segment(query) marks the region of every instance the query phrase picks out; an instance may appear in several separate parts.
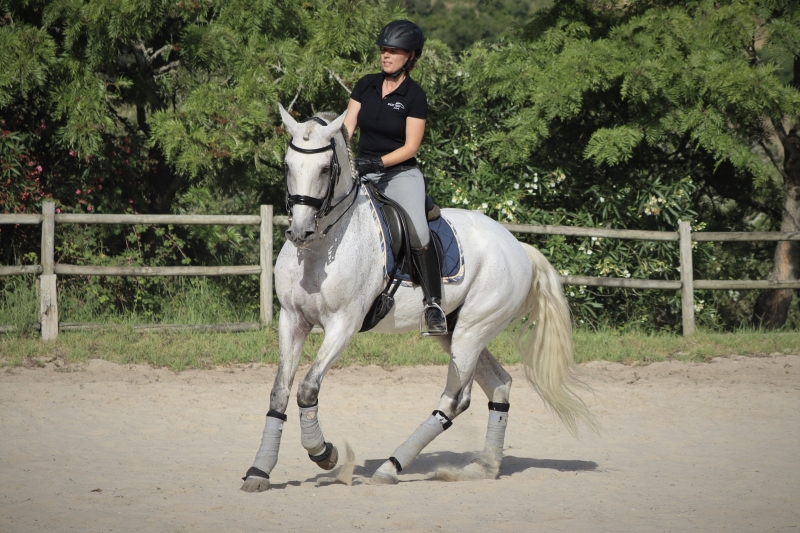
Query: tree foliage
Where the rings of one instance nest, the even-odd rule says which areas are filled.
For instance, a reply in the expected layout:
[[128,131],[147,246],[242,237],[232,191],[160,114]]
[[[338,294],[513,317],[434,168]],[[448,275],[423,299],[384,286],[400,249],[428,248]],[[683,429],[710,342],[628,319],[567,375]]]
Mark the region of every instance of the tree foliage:
[[455,53],[460,53],[478,41],[495,42],[504,33],[525,23],[528,18],[540,8],[552,6],[552,0],[457,0],[453,1],[433,0],[393,0],[388,3],[404,8],[410,17],[420,25],[426,36],[444,42]]
[[[438,203],[481,210],[502,221],[675,231],[679,219],[691,221],[695,229],[743,230],[793,228],[800,216],[791,199],[800,195],[800,65],[800,9],[792,0],[691,1],[649,0],[615,3],[588,0],[545,2],[478,1],[442,2],[355,0],[185,0],[0,0],[0,172],[0,209],[6,212],[34,212],[43,198],[53,198],[62,212],[253,213],[259,203],[283,205],[282,160],[287,140],[276,109],[280,101],[298,116],[345,108],[350,89],[361,76],[379,68],[374,38],[388,20],[410,17],[426,29],[429,39],[415,75],[428,93],[431,114],[419,158]],[[60,226],[58,261],[102,264],[256,263],[256,252],[244,229],[213,227],[169,228],[85,228]],[[670,243],[548,237],[532,239],[563,273],[661,279],[677,279],[677,249]],[[680,327],[678,294],[570,287],[568,291],[577,322],[641,327]],[[778,246],[701,244],[695,252],[696,278],[800,277],[800,250]],[[146,309],[155,314],[172,297],[169,280],[68,279],[116,309]],[[698,318],[707,325],[730,327],[748,321],[756,295],[715,292],[697,294]],[[36,260],[37,238],[32,228],[0,226],[0,250],[5,264]],[[225,298],[244,303],[253,287],[243,280],[216,280]],[[769,269],[788,264],[787,274]]]
[[[343,109],[349,93],[343,86],[375,66],[377,54],[372,41],[379,28],[398,13],[366,0],[299,2],[280,0],[167,1],[163,0],[25,0],[2,3],[0,29],[0,102],[3,118],[2,148],[4,173],[13,172],[24,155],[33,165],[43,193],[57,201],[59,212],[233,213],[254,212],[260,203],[282,203],[282,154],[286,140],[277,111],[278,101],[293,105],[298,114],[311,114],[319,105]],[[59,234],[58,261],[106,264],[112,256],[126,264],[257,262],[256,251],[241,238],[243,230],[217,227],[170,228],[166,233],[157,228],[126,229],[64,226]],[[130,309],[131,301],[158,301],[143,295],[155,291],[168,298],[169,286],[154,280],[102,280],[118,308]],[[35,231],[4,226],[1,230],[3,263],[35,259]],[[15,188],[4,195],[2,209],[8,213],[35,209],[14,178]],[[248,296],[234,281],[226,280],[233,295]],[[342,33],[342,24],[357,29]]]
[[[780,164],[778,140],[785,120],[795,121],[800,113],[798,89],[779,79],[780,58],[797,57],[796,41],[798,9],[789,3],[725,2],[631,2],[619,7],[591,1],[556,3],[553,8],[541,10],[519,32],[506,35],[502,42],[479,44],[468,50],[459,66],[459,113],[431,128],[450,143],[445,162],[425,160],[433,170],[447,173],[438,185],[456,204],[483,209],[504,220],[648,229],[675,230],[678,220],[690,220],[697,229],[778,229],[786,213],[781,204],[786,176]],[[637,277],[676,278],[677,250],[663,245],[585,242],[576,242],[571,254],[561,247],[569,273],[592,275],[632,274]],[[575,307],[582,318],[592,322],[598,309],[625,309],[629,321],[678,327],[677,298],[661,291],[639,301],[635,291],[583,290],[585,305]],[[703,246],[698,249],[698,278],[767,277],[763,267],[772,251],[767,247]],[[699,295],[697,307],[705,324],[743,322],[743,312],[729,313],[735,306],[716,293]],[[559,239],[547,239],[547,246],[559,247]]]

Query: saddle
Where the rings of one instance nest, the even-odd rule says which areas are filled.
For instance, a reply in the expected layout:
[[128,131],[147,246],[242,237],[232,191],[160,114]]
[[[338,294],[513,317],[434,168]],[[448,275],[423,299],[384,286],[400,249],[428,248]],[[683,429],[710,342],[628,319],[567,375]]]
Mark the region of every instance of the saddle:
[[[408,235],[405,213],[399,205],[379,192],[374,186],[370,184],[371,194],[384,205],[379,208],[388,228],[392,254],[396,258],[396,263],[405,258],[405,254],[410,251],[410,243]],[[440,209],[428,195],[425,199],[426,218],[429,223],[441,217]],[[408,275],[413,282],[417,283],[416,273],[406,269],[410,265],[410,261],[403,261],[399,273]],[[440,263],[442,260],[441,249],[437,247],[439,253]]]
[[[394,265],[389,275],[389,280],[384,290],[378,296],[364,319],[360,332],[368,331],[377,325],[391,310],[394,304],[394,295],[404,279],[418,284],[419,280],[411,259],[411,248],[405,212],[397,203],[385,196],[372,184],[368,182],[367,187],[372,197],[380,202],[379,209],[388,229],[391,252],[394,259]],[[427,221],[433,221],[441,218],[441,211],[434,203],[430,197],[426,196],[425,203]],[[441,264],[443,260],[442,248],[437,238],[432,238]]]

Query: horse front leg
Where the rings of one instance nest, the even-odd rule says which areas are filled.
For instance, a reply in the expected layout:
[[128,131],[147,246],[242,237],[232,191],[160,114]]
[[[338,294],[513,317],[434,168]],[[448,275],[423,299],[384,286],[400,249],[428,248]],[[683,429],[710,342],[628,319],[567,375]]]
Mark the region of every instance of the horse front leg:
[[287,418],[285,414],[288,404],[292,384],[302,353],[303,344],[312,327],[301,318],[282,309],[279,318],[279,349],[280,357],[278,369],[270,396],[270,408],[266,416],[266,421],[261,443],[252,467],[246,473],[241,490],[248,492],[260,492],[270,489],[269,475],[277,461],[283,425]]
[[328,324],[325,329],[325,337],[316,358],[309,371],[298,387],[297,401],[300,413],[301,439],[302,446],[307,450],[310,459],[324,470],[332,470],[338,463],[338,449],[331,443],[325,441],[319,421],[319,395],[323,379],[330,368],[343,352],[355,332],[355,328],[350,323],[344,324]]

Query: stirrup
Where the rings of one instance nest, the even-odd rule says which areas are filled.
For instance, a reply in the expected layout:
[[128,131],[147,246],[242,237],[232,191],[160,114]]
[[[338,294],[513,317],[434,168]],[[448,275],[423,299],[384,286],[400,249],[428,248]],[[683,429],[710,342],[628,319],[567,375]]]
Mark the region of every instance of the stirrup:
[[[441,307],[436,303],[432,303],[430,304],[426,304],[421,314],[420,319],[420,334],[423,336],[443,336],[448,334],[446,315]],[[439,310],[445,318],[444,325],[444,331],[430,332],[427,330],[426,311],[432,308],[435,308]]]

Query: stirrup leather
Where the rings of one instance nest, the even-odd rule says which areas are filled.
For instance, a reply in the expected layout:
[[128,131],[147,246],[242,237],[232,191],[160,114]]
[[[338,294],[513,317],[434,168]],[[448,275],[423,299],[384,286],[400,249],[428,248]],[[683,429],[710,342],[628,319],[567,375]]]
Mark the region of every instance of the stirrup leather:
[[[441,307],[438,303],[435,302],[425,305],[420,317],[420,334],[424,336],[442,336],[448,334],[447,322],[446,315]],[[428,326],[426,318],[427,312],[430,309],[438,309],[442,316],[445,317],[444,324],[444,329],[440,331],[432,331],[428,330]]]

